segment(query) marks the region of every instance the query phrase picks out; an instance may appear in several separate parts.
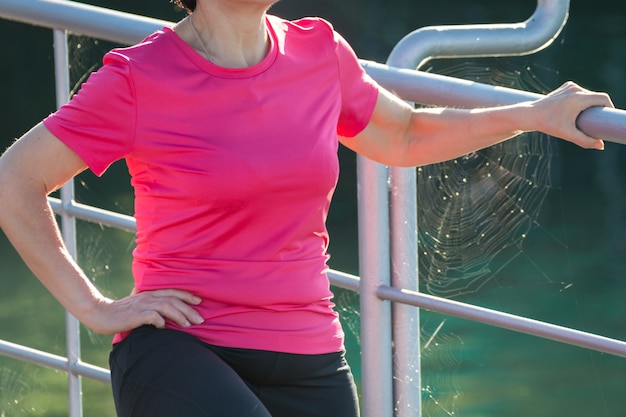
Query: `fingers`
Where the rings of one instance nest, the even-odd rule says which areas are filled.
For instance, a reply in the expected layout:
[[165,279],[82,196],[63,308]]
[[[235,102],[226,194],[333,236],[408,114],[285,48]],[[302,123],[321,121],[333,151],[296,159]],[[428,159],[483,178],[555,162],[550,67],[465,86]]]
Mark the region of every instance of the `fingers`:
[[[187,291],[180,290],[174,289],[165,289],[163,290],[159,290],[142,292],[141,294],[149,294],[156,298],[164,298],[169,297],[180,300],[188,304],[194,305],[198,305],[202,301],[201,298]],[[137,290],[134,290],[135,294],[138,294]]]
[[96,307],[85,316],[83,322],[95,332],[105,334],[109,334],[129,331],[143,325],[152,325],[159,328],[164,328],[168,320],[181,327],[188,327],[202,323],[204,319],[194,307],[202,302],[200,298],[186,291],[171,289],[148,291],[139,293],[134,289],[129,296],[118,300],[105,299],[98,303]]
[[134,296],[137,300],[137,307],[143,310],[146,322],[142,324],[150,324],[156,327],[163,327],[167,319],[182,327],[189,327],[193,325],[200,324],[205,320],[202,317],[193,307],[201,302],[200,298],[188,292],[179,290],[169,289],[153,291],[143,292]]
[[589,136],[578,128],[577,123],[578,118],[582,112],[592,107],[604,107],[615,108],[609,96],[605,93],[590,91],[570,81],[565,83],[549,94],[542,100],[544,105],[540,112],[543,116],[544,120],[543,122],[546,127],[545,133],[562,138],[584,148],[601,150],[604,149],[604,142],[598,138],[594,138]]
[[573,82],[570,81],[565,83],[562,87],[565,91],[565,93],[573,96],[577,99],[580,106],[584,108],[595,107],[606,107],[613,108],[615,107],[608,93],[592,91],[584,88]]
[[594,138],[588,136],[582,131],[579,130],[573,134],[569,137],[566,137],[565,139],[585,149],[604,150],[604,141],[600,139]]

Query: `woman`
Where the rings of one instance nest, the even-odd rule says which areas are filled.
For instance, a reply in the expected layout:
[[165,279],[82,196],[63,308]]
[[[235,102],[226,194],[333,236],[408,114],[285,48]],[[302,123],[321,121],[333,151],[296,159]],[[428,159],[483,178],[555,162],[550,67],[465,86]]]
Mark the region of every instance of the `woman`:
[[[119,416],[271,416],[275,417],[358,416],[355,385],[343,355],[343,334],[333,305],[326,272],[328,238],[324,223],[338,173],[337,142],[386,165],[416,166],[450,159],[535,129],[588,148],[603,149],[603,141],[585,136],[574,124],[579,113],[590,106],[612,106],[609,97],[568,83],[539,101],[503,107],[471,110],[413,109],[377,85],[362,70],[347,43],[323,20],[310,18],[290,23],[266,13],[275,0],[180,0],[190,13],[173,28],[164,28],[134,47],[112,51],[105,56],[103,68],[92,76],[70,103],[25,134],[0,159],[0,225],[31,269],[68,311],[97,333],[116,334],[111,359],[113,390]],[[67,254],[45,196],[88,167],[100,176],[113,161],[124,158],[127,162],[136,196],[137,246],[133,255],[134,294],[116,301],[103,296]]]

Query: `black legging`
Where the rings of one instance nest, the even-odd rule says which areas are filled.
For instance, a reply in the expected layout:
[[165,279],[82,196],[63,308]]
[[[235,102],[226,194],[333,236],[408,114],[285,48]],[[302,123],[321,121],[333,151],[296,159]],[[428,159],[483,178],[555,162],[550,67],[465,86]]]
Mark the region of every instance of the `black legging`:
[[183,332],[145,326],[133,331],[130,336],[113,348],[110,358],[113,391],[118,417],[328,417],[359,417],[358,402],[353,377],[342,352],[319,355],[300,355],[254,350],[218,347],[206,344]]

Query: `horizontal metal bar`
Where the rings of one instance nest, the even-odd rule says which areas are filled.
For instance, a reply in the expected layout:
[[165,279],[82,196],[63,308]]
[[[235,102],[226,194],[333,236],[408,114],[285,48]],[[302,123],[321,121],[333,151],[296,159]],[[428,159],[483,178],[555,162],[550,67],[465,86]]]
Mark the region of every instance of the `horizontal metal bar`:
[[101,382],[106,383],[110,383],[111,379],[110,370],[80,361],[80,362],[70,365],[70,371],[75,374],[84,377]]
[[123,44],[130,45],[138,42],[153,31],[172,24],[172,22],[146,17],[66,0],[0,0],[0,17],[34,25],[54,29],[63,29],[76,33]]
[[67,370],[67,365],[68,361],[67,358],[51,354],[41,351],[9,342],[0,340],[0,353],[6,356],[27,361],[33,363],[60,370]]
[[68,359],[64,357],[5,341],[0,340],[0,354],[5,356],[54,369],[72,373],[105,383],[110,383],[110,374],[109,370],[99,367],[81,362],[68,365]]
[[[383,86],[405,100],[425,105],[459,107],[469,108],[507,105],[539,99],[543,95],[504,87],[489,85],[471,81],[424,72],[391,67],[371,61],[362,60],[361,63],[368,74]],[[626,144],[626,111],[618,109],[602,108],[590,108],[581,113],[577,122],[579,128],[589,136],[603,139],[615,143]]]
[[385,88],[406,100],[426,105],[466,107],[481,107],[513,104],[538,99],[543,96],[537,93],[490,85],[458,78],[408,69],[393,67],[369,60],[360,60],[361,64],[367,73]]
[[57,214],[67,214],[73,216],[78,219],[84,220],[103,225],[116,228],[130,232],[136,231],[136,222],[134,217],[114,212],[75,202],[71,200],[64,205],[61,200],[57,198],[49,197],[48,200],[53,211]]
[[377,295],[382,299],[393,301],[415,306],[424,309],[470,320],[540,337],[619,356],[626,357],[626,342],[547,323],[502,312],[407,290],[386,286],[378,286]]
[[331,269],[327,273],[331,284],[341,288],[350,290],[355,292],[359,292],[360,286],[360,278],[357,276],[339,271]]

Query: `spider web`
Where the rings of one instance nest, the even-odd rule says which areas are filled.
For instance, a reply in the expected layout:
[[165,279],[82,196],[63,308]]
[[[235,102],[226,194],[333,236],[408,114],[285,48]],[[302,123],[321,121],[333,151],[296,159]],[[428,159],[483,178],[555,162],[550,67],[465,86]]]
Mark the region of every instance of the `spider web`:
[[[551,168],[555,154],[552,142],[546,135],[533,132],[450,161],[422,167],[417,170],[418,204],[418,241],[420,280],[423,291],[440,296],[451,297],[476,292],[500,270],[523,252],[523,244],[532,229],[539,226],[538,220],[544,200],[553,187]],[[523,70],[507,68],[507,63],[477,66],[470,61],[447,68],[445,72],[449,75],[489,84],[533,91],[545,90],[530,66],[525,66]]]

